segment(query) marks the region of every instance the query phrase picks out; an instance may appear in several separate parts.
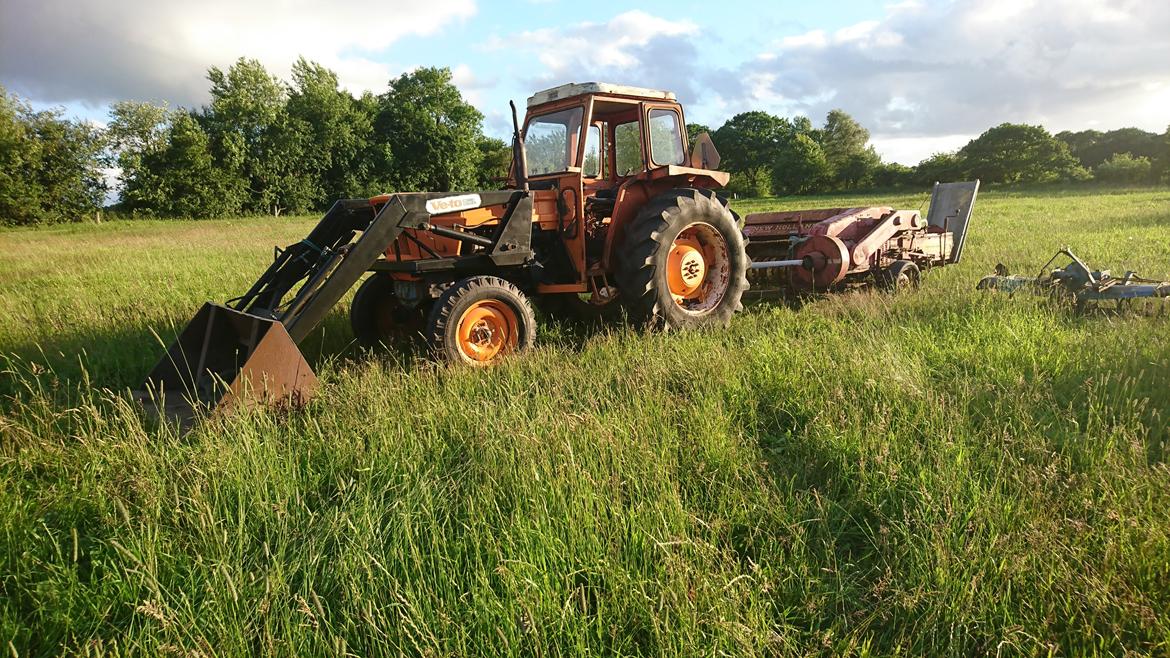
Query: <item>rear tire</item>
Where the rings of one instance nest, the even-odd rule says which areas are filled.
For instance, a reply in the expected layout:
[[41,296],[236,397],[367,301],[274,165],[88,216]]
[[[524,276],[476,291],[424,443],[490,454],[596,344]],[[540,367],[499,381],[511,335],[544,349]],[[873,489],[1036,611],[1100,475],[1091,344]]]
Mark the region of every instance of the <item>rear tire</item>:
[[395,296],[393,279],[383,274],[374,273],[364,281],[355,294],[350,307],[350,321],[354,336],[358,344],[364,347],[371,348],[418,336],[423,331],[426,315],[424,307],[406,307]]
[[746,275],[750,262],[745,252],[743,236],[732,213],[713,192],[695,189],[677,189],[656,197],[644,206],[625,233],[615,278],[622,302],[631,321],[637,325],[656,330],[666,330],[728,325],[735,312],[742,310],[741,297],[748,287]]
[[437,359],[476,366],[486,366],[496,363],[511,354],[529,349],[535,344],[536,322],[532,307],[528,299],[515,285],[501,278],[490,276],[475,276],[456,283],[443,292],[432,309],[428,320],[427,339],[431,352]]

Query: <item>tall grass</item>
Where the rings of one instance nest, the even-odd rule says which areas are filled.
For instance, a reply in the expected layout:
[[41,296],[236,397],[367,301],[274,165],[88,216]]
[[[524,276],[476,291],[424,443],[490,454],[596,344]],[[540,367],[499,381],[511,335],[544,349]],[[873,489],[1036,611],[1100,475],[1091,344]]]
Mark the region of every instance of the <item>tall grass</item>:
[[[666,336],[543,325],[542,348],[488,371],[435,366],[408,351],[370,356],[352,350],[342,310],[305,349],[325,383],[320,395],[302,412],[257,412],[209,421],[186,435],[144,419],[125,395],[162,351],[151,330],[167,338],[203,301],[236,295],[264,266],[272,244],[299,238],[314,220],[109,225],[0,232],[0,352],[7,353],[0,418],[0,640],[12,655],[584,655],[1166,655],[1170,642],[1170,475],[1166,415],[1170,405],[1170,341],[1165,317],[1070,314],[1036,300],[976,295],[973,283],[999,260],[1022,271],[1068,242],[1092,262],[1170,276],[1170,192],[995,194],[981,198],[964,264],[930,274],[922,291],[897,297],[858,292],[792,308],[755,304],[727,330]],[[833,198],[811,204],[848,205],[873,199]],[[777,200],[767,207],[797,207],[809,200]]]

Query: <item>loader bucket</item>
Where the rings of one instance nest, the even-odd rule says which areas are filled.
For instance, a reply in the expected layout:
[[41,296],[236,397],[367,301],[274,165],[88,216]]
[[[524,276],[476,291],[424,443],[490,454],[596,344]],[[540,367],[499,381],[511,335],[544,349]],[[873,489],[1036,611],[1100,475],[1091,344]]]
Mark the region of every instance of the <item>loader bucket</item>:
[[212,412],[261,404],[300,406],[310,398],[317,386],[317,378],[280,321],[276,321],[207,302],[184,329],[161,360],[148,375],[136,397],[165,416],[187,422],[200,412]]

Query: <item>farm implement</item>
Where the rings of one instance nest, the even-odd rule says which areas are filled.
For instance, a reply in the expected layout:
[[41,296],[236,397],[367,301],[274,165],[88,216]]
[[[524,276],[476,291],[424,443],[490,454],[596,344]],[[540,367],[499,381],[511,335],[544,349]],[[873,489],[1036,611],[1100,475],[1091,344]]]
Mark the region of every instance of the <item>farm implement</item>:
[[923,270],[959,261],[979,183],[936,184],[928,216],[884,207],[751,214],[741,222],[716,191],[729,181],[709,136],[701,134],[689,148],[682,108],[673,93],[598,83],[564,85],[531,96],[523,123],[513,107],[513,162],[506,189],[463,193],[411,192],[337,201],[306,238],[274,253],[274,261],[246,293],[223,304],[206,303],[148,375],[138,395],[170,415],[260,403],[296,404],[311,397],[318,380],[297,346],[356,284],[349,317],[356,341],[369,347],[420,334],[435,358],[475,366],[490,364],[533,345],[536,329],[533,301],[549,313],[573,318],[610,316],[617,310],[634,325],[662,331],[728,324],[752,279],[780,291],[816,292],[875,282],[890,287],[916,285]]
[[[1013,293],[1022,290],[1071,302],[1079,312],[1108,303],[1120,310],[1135,300],[1170,297],[1170,281],[1162,281],[1140,277],[1136,272],[1128,271],[1121,277],[1114,277],[1109,270],[1094,270],[1068,248],[1061,249],[1042,267],[1036,276],[1011,275],[1003,264],[997,265],[995,274],[982,278],[977,285],[978,290],[992,290]],[[1070,260],[1065,266],[1051,270],[1047,269],[1062,256]]]
[[959,262],[979,183],[935,184],[928,214],[925,219],[916,211],[894,209],[890,207],[843,208],[750,214],[744,218],[743,235],[749,239],[752,274],[749,279],[756,293],[833,290],[854,285],[876,283],[887,288],[909,287],[919,284],[922,270]]

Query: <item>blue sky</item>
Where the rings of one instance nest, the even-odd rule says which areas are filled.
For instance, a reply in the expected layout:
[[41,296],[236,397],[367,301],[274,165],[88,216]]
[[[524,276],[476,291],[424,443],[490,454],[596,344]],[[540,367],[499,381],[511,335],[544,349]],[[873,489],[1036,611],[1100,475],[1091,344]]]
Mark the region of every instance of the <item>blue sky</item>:
[[1042,123],[1053,130],[1135,126],[1161,132],[1170,124],[1170,7],[1166,0],[968,0],[961,2],[923,0],[816,2],[598,2],[587,7],[564,0],[533,0],[508,3],[479,0],[431,0],[425,4],[387,0],[250,0],[154,1],[0,0],[0,83],[41,107],[62,106],[71,114],[102,122],[109,101],[126,98],[190,107],[206,102],[206,67],[227,65],[239,56],[254,57],[282,77],[299,54],[334,68],[351,91],[383,90],[388,79],[418,66],[450,66],[464,95],[484,112],[487,132],[502,136],[508,129],[507,100],[521,102],[534,90],[573,81],[601,80],[675,90],[688,108],[688,120],[716,126],[737,112],[760,109],[787,116],[803,113],[819,123],[830,108],[845,108],[871,130],[875,147],[887,159],[911,164],[934,152],[954,149],[992,125],[1006,121]]

